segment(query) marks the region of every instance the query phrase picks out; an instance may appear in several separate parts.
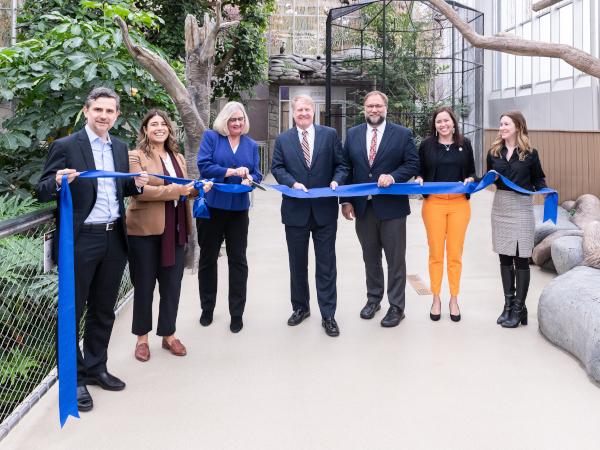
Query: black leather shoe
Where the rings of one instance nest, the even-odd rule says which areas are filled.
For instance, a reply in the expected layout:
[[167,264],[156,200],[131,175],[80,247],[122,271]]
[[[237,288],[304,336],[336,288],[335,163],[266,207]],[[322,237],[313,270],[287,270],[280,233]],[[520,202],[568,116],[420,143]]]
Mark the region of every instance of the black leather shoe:
[[395,327],[405,318],[404,311],[398,307],[392,305],[389,309],[384,318],[382,319],[381,324],[382,327]]
[[232,316],[231,318],[230,327],[230,331],[233,333],[238,333],[243,327],[243,323],[242,316]]
[[335,337],[339,336],[340,333],[339,328],[334,318],[325,318],[323,319],[322,320],[322,325],[325,330],[325,331],[328,336]]
[[296,309],[293,313],[288,320],[287,324],[290,326],[295,326],[301,323],[302,321],[310,316],[310,311],[305,311],[300,309]]
[[362,309],[360,313],[360,317],[363,319],[371,319],[374,317],[375,313],[381,309],[381,305],[378,303],[371,303],[367,302],[367,303]]
[[102,389],[112,391],[119,391],[124,389],[126,385],[123,381],[107,372],[108,371],[104,371],[97,374],[92,375],[88,375],[87,382],[88,385],[99,385]]
[[209,326],[213,321],[213,311],[211,310],[203,310],[199,321],[202,326]]
[[89,411],[93,409],[93,402],[92,398],[87,389],[85,385],[81,386],[77,386],[77,398],[78,410],[81,412],[85,412]]

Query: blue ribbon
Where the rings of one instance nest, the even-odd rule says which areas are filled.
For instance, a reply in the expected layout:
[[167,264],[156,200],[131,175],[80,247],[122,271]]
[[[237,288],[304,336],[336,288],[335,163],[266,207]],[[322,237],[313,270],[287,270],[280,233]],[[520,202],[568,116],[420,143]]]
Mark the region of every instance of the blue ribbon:
[[58,301],[58,368],[59,390],[59,412],[61,429],[70,415],[79,419],[77,403],[76,331],[74,260],[73,221],[72,212],[73,208],[71,195],[67,180],[69,176],[65,175],[62,178],[62,188],[60,192],[60,204],[61,208],[58,265],[58,280],[59,284]]
[[558,194],[554,189],[544,188],[538,191],[527,191],[495,171],[490,171],[478,182],[472,182],[465,185],[461,182],[426,182],[421,185],[417,183],[395,183],[386,188],[378,187],[376,183],[365,183],[339,186],[334,190],[328,187],[310,189],[306,192],[299,189],[295,189],[282,185],[269,185],[269,187],[287,196],[301,199],[331,197],[350,197],[374,195],[401,195],[424,194],[472,194],[484,189],[495,182],[497,176],[510,188],[517,192],[530,195],[546,195],[544,206],[544,221],[550,220],[556,224],[558,201]]
[[[62,180],[62,188],[60,194],[60,225],[58,275],[59,280],[58,323],[59,413],[61,428],[69,416],[79,417],[77,403],[76,333],[75,312],[74,247],[72,212],[72,200],[66,174]],[[547,188],[536,191],[525,190],[495,171],[489,171],[478,183],[474,182],[464,185],[460,182],[451,183],[427,182],[422,185],[415,183],[397,183],[385,188],[377,187],[376,183],[370,183],[339,186],[335,191],[328,187],[310,189],[306,192],[281,185],[267,185],[271,188],[291,197],[298,198],[349,197],[375,195],[446,194],[472,194],[486,188],[494,182],[497,176],[510,188],[517,192],[530,195],[546,195],[544,206],[544,221],[550,220],[556,223],[558,202],[558,193],[554,190]],[[203,186],[205,181],[172,177],[159,174],[148,174],[176,184],[186,184],[193,182],[199,194],[194,203],[194,217],[209,218],[210,214],[204,196]],[[79,178],[122,178],[138,176],[140,173],[125,173],[94,170],[80,173]],[[230,193],[244,193],[252,191],[252,187],[239,184],[213,183],[213,189]]]

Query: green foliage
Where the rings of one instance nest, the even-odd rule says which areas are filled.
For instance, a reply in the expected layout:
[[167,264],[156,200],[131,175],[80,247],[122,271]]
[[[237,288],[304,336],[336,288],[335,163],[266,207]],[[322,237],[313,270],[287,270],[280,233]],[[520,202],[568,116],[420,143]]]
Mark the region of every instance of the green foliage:
[[11,219],[30,212],[40,209],[41,205],[32,196],[17,196],[6,193],[0,196],[0,221]]
[[268,25],[269,16],[276,10],[275,0],[268,0],[260,2],[245,0],[239,0],[233,3],[239,8],[239,13],[243,21],[222,39],[217,47],[216,66],[227,55],[232,54],[231,59],[221,74],[214,78],[212,85],[214,98],[224,97],[233,100],[240,100],[242,92],[250,92],[253,87],[267,80],[268,56],[265,35]]
[[0,356],[0,385],[7,385],[11,386],[16,382],[19,377],[26,378],[30,370],[38,366],[38,364],[35,359],[20,352],[17,348],[13,348],[11,351]]
[[[364,14],[363,23],[371,23],[364,35],[364,46],[380,54],[377,58],[361,62],[353,61],[347,64],[354,67],[360,66],[365,74],[373,77],[377,87],[385,91],[389,98],[388,113],[393,120],[412,128],[418,141],[429,134],[429,119],[434,110],[444,101],[433,96],[433,86],[436,76],[448,68],[440,64],[435,58],[442,41],[433,29],[431,18],[424,15],[418,18],[400,2],[392,2],[387,6],[386,13],[385,34],[381,3],[370,5],[360,11]],[[386,54],[384,67],[381,50],[384,46],[384,33]],[[362,109],[362,103],[356,105],[358,111]],[[358,95],[356,100],[362,102],[362,95]]]
[[[0,99],[16,101],[16,115],[2,124],[7,131],[0,135],[0,164],[3,168],[0,184],[4,191],[28,190],[38,180],[49,143],[83,126],[84,120],[81,110],[86,95],[95,86],[102,85],[114,88],[121,96],[121,114],[112,132],[130,144],[134,143],[137,130],[142,117],[150,107],[159,107],[175,114],[174,105],[161,86],[144,70],[135,63],[122,43],[120,31],[113,23],[114,16],[118,15],[128,22],[132,38],[157,52],[162,53],[145,40],[144,33],[159,26],[161,21],[154,13],[138,10],[131,0],[99,2],[83,1],[80,6],[75,0],[27,0],[19,20],[21,28],[20,40],[14,47],[0,49]],[[183,73],[181,64],[174,63],[175,69]]]
[[[237,20],[243,18],[239,25],[221,35],[217,47],[215,66],[219,66],[224,57],[232,57],[220,73],[216,73],[212,82],[213,99],[223,97],[230,99],[240,99],[243,93],[250,93],[257,84],[266,81],[268,62],[265,35],[268,25],[269,15],[275,11],[275,0],[257,1],[251,0],[224,1],[223,20]],[[205,13],[214,14],[212,7],[207,0],[181,0],[174,9],[172,0],[137,0],[135,4],[142,9],[152,10],[164,19],[164,23],[161,27],[149,31],[146,35],[148,41],[161,48],[172,58],[184,61],[185,55],[184,25],[187,14],[193,14],[202,25]]]

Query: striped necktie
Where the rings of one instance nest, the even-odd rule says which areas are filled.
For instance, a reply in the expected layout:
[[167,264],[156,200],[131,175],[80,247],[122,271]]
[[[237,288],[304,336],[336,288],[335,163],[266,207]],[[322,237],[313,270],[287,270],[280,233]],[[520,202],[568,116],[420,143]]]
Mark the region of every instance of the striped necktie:
[[303,129],[302,134],[302,147],[303,153],[307,166],[310,167],[311,165],[311,160],[310,149],[308,141],[308,131]]
[[372,137],[370,145],[369,156],[369,166],[372,166],[376,155],[377,149],[377,128],[373,128],[372,131]]

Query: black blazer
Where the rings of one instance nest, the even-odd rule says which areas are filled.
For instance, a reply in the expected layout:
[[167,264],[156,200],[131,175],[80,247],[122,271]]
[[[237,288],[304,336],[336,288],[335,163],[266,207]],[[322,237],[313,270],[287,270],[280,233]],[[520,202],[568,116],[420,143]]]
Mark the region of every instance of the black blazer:
[[[344,158],[349,166],[348,184],[352,184],[376,182],[381,174],[388,174],[392,176],[396,183],[406,182],[418,173],[419,167],[419,159],[411,130],[387,121],[384,133],[372,166],[369,168],[366,142],[367,124],[362,124],[349,129],[343,151]],[[372,197],[372,203],[375,214],[378,218],[384,220],[403,217],[411,213],[407,196],[378,195]],[[350,202],[353,206],[357,217],[361,217],[365,212],[367,204],[367,197],[342,198],[340,202]]]
[[[59,194],[56,190],[56,184],[55,177],[58,170],[66,168],[74,169],[80,172],[88,170],[96,170],[91,146],[85,128],[69,136],[56,140],[51,144],[43,172],[40,179],[35,188],[38,199],[42,202],[58,200]],[[92,210],[96,200],[98,185],[97,179],[83,179],[77,178],[69,185],[72,193],[73,211],[74,243],[76,243],[84,222]],[[121,220],[119,230],[127,246],[127,238],[123,197],[139,194],[133,178],[120,178],[115,180]],[[126,144],[115,138],[111,137],[115,172],[129,172],[128,151]],[[60,222],[60,203],[57,209],[57,217],[56,224],[58,229]],[[54,251],[57,256],[58,238],[54,238]]]
[[[430,136],[423,141],[419,148],[420,169],[418,174],[427,182],[433,182],[438,181],[436,178],[436,173],[439,163],[440,151],[436,137]],[[469,177],[476,179],[476,175],[474,157],[472,146],[470,140],[464,137],[462,146],[458,146],[464,150],[460,152],[461,158],[461,176],[463,180]],[[471,197],[467,193],[467,198]]]
[[[328,187],[333,180],[340,185],[344,184],[347,176],[347,168],[342,157],[341,144],[335,129],[323,126],[315,125],[315,140],[311,168],[308,167],[304,158],[296,126],[277,136],[273,155],[271,171],[278,183],[290,187],[296,182],[304,184],[306,188]],[[300,199],[293,198],[283,195],[281,207],[282,222],[286,225],[293,226],[308,226],[311,213],[319,227],[336,221],[338,217],[338,203],[336,198]]]

